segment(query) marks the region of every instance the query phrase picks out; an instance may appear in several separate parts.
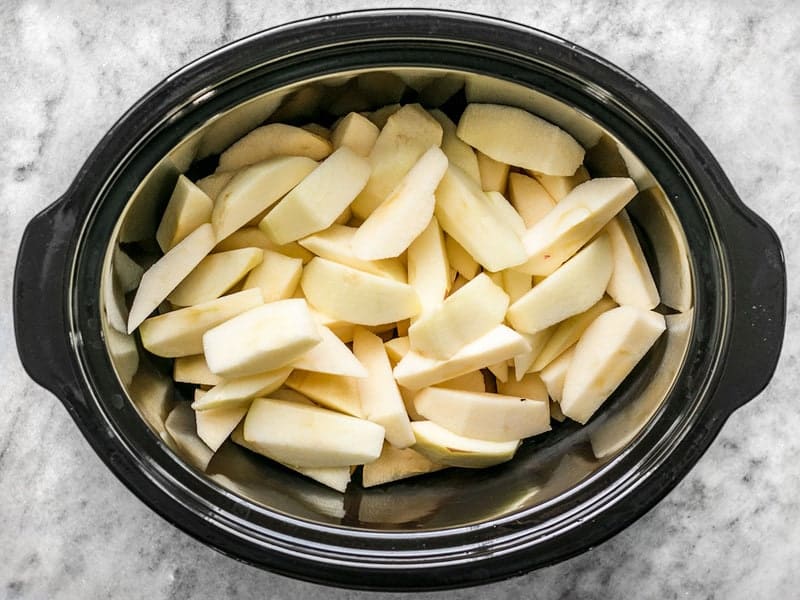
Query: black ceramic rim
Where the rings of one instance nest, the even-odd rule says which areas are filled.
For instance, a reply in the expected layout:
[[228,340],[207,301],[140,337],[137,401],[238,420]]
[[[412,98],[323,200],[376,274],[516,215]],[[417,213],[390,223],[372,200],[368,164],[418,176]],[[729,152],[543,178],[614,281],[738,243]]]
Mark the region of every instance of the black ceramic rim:
[[[24,234],[15,276],[15,328],[21,357],[28,374],[59,397],[99,456],[134,493],[170,522],[222,552],[273,571],[316,582],[369,589],[436,589],[487,583],[560,561],[598,544],[636,520],[673,488],[704,453],[729,415],[763,389],[774,371],[783,337],[786,299],[785,274],[780,244],[773,231],[742,204],[714,158],[685,122],[643,85],[593,54],[545,33],[514,24],[458,13],[389,10],[349,13],[300,22],[260,33],[217,50],[168,77],[132,108],[99,143],[62,199],[35,218]],[[544,90],[590,114],[626,143],[646,164],[666,190],[683,225],[692,254],[696,288],[694,334],[683,370],[657,418],[638,439],[609,464],[566,495],[528,510],[476,526],[419,532],[384,532],[347,529],[291,518],[236,497],[172,458],[138,416],[115,377],[102,339],[98,297],[100,270],[113,226],[140,179],[180,138],[216,112],[268,90],[325,73],[361,68],[395,66],[442,66],[497,76]]]

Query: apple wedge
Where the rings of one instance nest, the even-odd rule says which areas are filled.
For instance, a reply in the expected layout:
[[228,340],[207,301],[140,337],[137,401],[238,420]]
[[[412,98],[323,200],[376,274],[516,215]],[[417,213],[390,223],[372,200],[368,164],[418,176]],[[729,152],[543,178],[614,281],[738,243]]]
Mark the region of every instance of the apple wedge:
[[276,244],[286,244],[322,230],[332,225],[337,218],[348,206],[363,188],[370,175],[370,163],[346,147],[341,147],[324,161],[278,203],[258,225]]
[[332,151],[331,143],[325,139],[301,128],[279,123],[272,123],[255,129],[237,141],[220,155],[217,172],[222,172],[240,169],[278,156],[287,157],[306,157],[315,161],[321,160],[327,157]]
[[433,385],[511,358],[516,355],[530,350],[527,342],[520,334],[503,325],[499,325],[483,336],[465,346],[449,359],[443,361],[424,356],[412,350],[398,363],[394,370],[394,375],[399,385],[414,390]]
[[430,110],[430,115],[442,126],[443,134],[441,148],[450,163],[458,167],[480,184],[481,182],[481,175],[476,154],[474,149],[457,137],[456,132],[456,126],[445,113],[438,109]]
[[546,386],[539,375],[535,373],[529,373],[520,378],[511,378],[506,382],[502,382],[498,384],[498,394],[531,400],[549,404],[549,397]]
[[402,105],[398,103],[392,103],[370,112],[365,113],[361,116],[364,116],[380,130],[381,130],[386,126],[388,119],[402,108]]
[[504,360],[488,366],[488,369],[494,376],[497,382],[504,382],[508,380],[509,376],[509,365],[507,361],[508,360]]
[[286,386],[304,395],[320,405],[333,410],[360,418],[364,416],[356,378],[342,376],[295,370],[286,381]]
[[328,327],[318,324],[321,342],[307,351],[292,363],[293,368],[309,371],[360,378],[368,377],[367,369],[351,351]]
[[459,121],[457,135],[468,144],[497,161],[551,175],[572,175],[581,164],[585,153],[584,148],[570,135],[555,125],[522,109],[494,104],[467,104]]
[[527,228],[526,224],[521,216],[509,202],[501,193],[491,191],[485,193],[488,201],[497,219],[501,221],[519,236],[523,235]]
[[602,404],[622,382],[650,349],[666,328],[664,317],[657,313],[631,306],[621,306],[600,315],[584,333],[575,348],[575,353],[567,371],[564,383],[563,397],[560,403],[563,414],[584,425]]
[[508,183],[509,197],[512,204],[525,223],[526,228],[531,228],[544,218],[555,207],[555,202],[542,185],[535,179],[519,173],[512,173],[509,177]]
[[624,209],[613,219],[609,222],[605,229],[610,238],[614,257],[614,270],[608,286],[608,293],[619,305],[629,305],[649,310],[655,308],[660,302],[659,293],[632,224]]
[[507,189],[510,167],[510,165],[495,160],[479,151],[475,151],[478,163],[481,186],[484,192],[495,191],[505,195]]
[[[213,452],[217,451],[241,421],[247,412],[249,407],[246,403],[238,406],[207,410],[195,413],[197,434],[200,438]],[[195,401],[202,399],[206,392],[195,390]]]
[[395,337],[384,343],[384,344],[389,360],[396,365],[410,350],[410,344],[408,336],[402,336],[400,337]]
[[263,298],[258,290],[246,290],[195,306],[181,309],[148,319],[141,324],[140,333],[143,346],[153,354],[170,358],[200,354],[203,350],[202,338],[207,331],[236,316],[263,304]]
[[213,206],[213,202],[224,188],[238,172],[236,171],[216,173],[203,178],[195,182],[195,185],[209,197],[212,201],[212,208]]
[[189,383],[199,385],[214,386],[221,383],[222,379],[210,371],[202,354],[188,356],[183,356],[175,358],[173,368],[173,379],[177,382]]
[[574,188],[590,179],[590,175],[582,164],[573,174],[568,176],[558,175],[551,175],[535,172],[528,173],[538,181],[556,203],[559,202],[569,194]]
[[417,104],[410,104],[401,108],[389,116],[378,137],[369,155],[369,160],[372,170],[367,184],[352,204],[353,214],[364,220],[384,201],[423,154],[432,146],[440,146],[442,139],[442,128],[428,113]]
[[143,275],[130,310],[128,321],[128,333],[132,333],[167,297],[213,248],[216,242],[213,227],[209,224],[204,224],[191,233],[153,264]]
[[330,140],[333,146],[334,150],[344,146],[348,147],[360,156],[368,157],[379,135],[380,131],[369,119],[355,112],[351,112],[340,120],[331,133]]
[[270,303],[247,311],[206,332],[203,336],[203,347],[206,360],[211,371],[225,378],[246,376],[273,370],[288,365],[321,341],[317,325],[305,301],[301,299],[288,299]]
[[408,249],[408,283],[414,288],[418,295],[422,309],[422,314],[434,309],[442,303],[450,286],[450,279],[448,259],[445,246],[444,237],[436,219],[432,217],[427,227],[411,244]]
[[302,259],[289,257],[282,254],[268,250],[262,250],[262,261],[250,271],[244,282],[244,289],[259,289],[266,303],[291,298],[298,286],[302,273]]
[[334,318],[364,325],[377,325],[394,322],[417,315],[421,309],[418,295],[411,286],[386,278],[367,273],[324,259],[316,257],[305,267],[301,281],[301,287],[309,303],[319,311]]
[[269,456],[281,462],[301,467],[339,467],[372,462],[380,456],[384,439],[384,428],[377,424],[317,407],[304,406],[296,403],[269,399],[256,399],[252,404],[245,419],[243,432],[245,440],[268,452]]
[[163,252],[167,252],[173,247],[201,225],[210,222],[213,202],[203,191],[183,175],[180,175],[164,212],[156,233],[156,239]]
[[534,370],[533,365],[549,340],[554,331],[555,325],[532,334],[524,333],[520,333],[526,340],[531,348],[530,351],[516,355],[513,359],[515,376],[518,381],[527,373]]
[[200,439],[197,433],[195,415],[187,402],[179,402],[168,415],[164,423],[165,429],[174,443],[182,457],[199,470],[204,472],[215,453]]
[[613,256],[610,242],[607,235],[603,234],[589,244],[564,264],[555,272],[514,303],[508,310],[507,317],[512,326],[517,330],[528,333],[535,333],[589,309],[602,298],[613,270]]
[[430,222],[433,215],[435,204],[434,193],[448,166],[448,159],[438,147],[432,146],[419,159],[389,195],[366,219],[356,232],[352,240],[352,246],[355,257],[365,260],[373,260],[397,257],[423,232]]
[[258,248],[244,248],[242,249],[207,255],[194,269],[170,294],[167,299],[172,305],[180,307],[191,306],[211,301],[220,297],[242,280],[251,270],[262,262],[264,251]]
[[486,392],[485,380],[483,374],[479,369],[436,384],[436,387],[448,389],[476,392]]
[[524,399],[518,396],[508,396],[490,393],[480,393],[431,387],[418,392],[414,401],[417,412],[427,419],[459,435],[470,438],[498,442],[509,442],[536,435],[550,430],[550,420],[548,399]]
[[362,328],[357,328],[354,335],[353,346],[353,353],[366,368],[369,376],[356,381],[365,418],[382,426],[385,430],[386,441],[398,448],[405,448],[414,444],[414,438],[403,401],[392,374],[392,370],[382,339]]
[[375,461],[364,466],[362,472],[362,485],[367,488],[441,470],[447,467],[434,463],[416,451],[409,448],[399,449],[389,444],[384,444],[380,457]]
[[261,230],[256,227],[243,227],[230,235],[220,242],[214,247],[213,252],[221,252],[250,247],[255,247],[279,253],[292,258],[299,258],[304,265],[313,258],[313,254],[295,242],[283,245],[274,244]]
[[444,428],[430,421],[418,421],[411,424],[416,440],[413,449],[435,463],[449,466],[467,468],[483,468],[506,462],[512,459],[521,441],[494,442],[463,437]]
[[540,221],[528,229],[523,240],[529,259],[515,269],[533,275],[548,276],[573,255],[576,251],[602,229],[635,195],[637,191],[633,181],[626,178],[603,178],[591,180],[578,186]]
[[447,258],[449,265],[466,280],[472,280],[480,271],[480,264],[453,238],[448,235],[445,239],[445,246]]
[[225,379],[205,393],[200,400],[196,398],[192,405],[192,409],[199,412],[233,407],[248,403],[254,397],[267,395],[280,387],[287,379],[292,371],[292,367],[283,367],[272,371],[236,378]]
[[480,186],[462,171],[451,165],[442,179],[436,193],[436,216],[442,229],[453,238],[480,264],[489,271],[495,272],[524,263],[527,257],[525,250],[520,239],[509,226],[497,217]]
[[412,349],[423,355],[442,360],[449,359],[466,345],[487,333],[503,322],[509,303],[508,296],[503,289],[493,283],[485,273],[481,273],[435,308],[421,315],[409,328],[409,337]]
[[502,272],[502,285],[509,297],[510,302],[513,303],[533,288],[532,279],[530,275],[509,269]]
[[557,403],[561,402],[563,395],[564,383],[567,371],[574,355],[575,347],[573,347],[564,352],[540,372],[539,375],[546,387],[549,395],[552,400]]

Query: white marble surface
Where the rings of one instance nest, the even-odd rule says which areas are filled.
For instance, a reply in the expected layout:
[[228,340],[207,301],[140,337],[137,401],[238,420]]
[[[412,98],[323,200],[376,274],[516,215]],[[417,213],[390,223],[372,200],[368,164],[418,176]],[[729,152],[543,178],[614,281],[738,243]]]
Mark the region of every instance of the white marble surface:
[[[240,36],[293,19],[342,9],[413,4],[382,1],[192,1],[6,0],[0,8],[0,123],[4,140],[0,158],[0,286],[0,549],[0,598],[356,598],[360,593],[331,590],[265,573],[225,558],[168,525],[137,500],[102,466],[56,399],[32,383],[21,370],[14,346],[11,313],[11,279],[19,237],[28,220],[65,190],[85,157],[115,119],[155,83],[189,60]],[[606,544],[566,563],[511,581],[447,595],[456,598],[795,598],[800,584],[800,421],[798,380],[800,293],[794,284],[800,271],[800,216],[795,185],[800,176],[797,145],[800,138],[800,4],[791,0],[755,2],[544,1],[527,3],[508,0],[456,0],[426,4],[501,16],[551,31],[603,55],[643,80],[682,114],[714,151],[742,197],[776,227],[784,242],[790,277],[788,336],[778,373],[766,392],[732,417],[712,448],[682,484],[642,520]]]

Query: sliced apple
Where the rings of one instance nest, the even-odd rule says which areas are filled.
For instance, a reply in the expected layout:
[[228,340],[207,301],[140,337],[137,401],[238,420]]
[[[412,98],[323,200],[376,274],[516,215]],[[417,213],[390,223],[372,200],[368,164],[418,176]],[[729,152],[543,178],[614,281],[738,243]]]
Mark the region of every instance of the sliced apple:
[[302,181],[317,168],[317,163],[309,158],[298,156],[278,156],[240,171],[220,193],[216,200],[212,214],[212,221],[218,240],[223,240],[269,208]]
[[211,371],[223,377],[242,377],[276,369],[288,365],[321,341],[317,325],[304,299],[288,299],[274,302],[249,310],[206,332],[203,336],[203,347],[206,360]]
[[[213,452],[217,451],[244,417],[249,407],[247,403],[243,405],[195,412],[197,434],[200,438]],[[206,392],[195,390],[195,401],[202,399]]]
[[444,237],[436,219],[432,217],[427,227],[411,244],[408,249],[408,282],[415,290],[419,297],[422,309],[422,314],[433,309],[442,303],[450,286],[449,269],[448,259],[445,246]]
[[514,303],[508,310],[507,318],[515,329],[528,333],[535,333],[575,315],[587,310],[602,298],[613,270],[613,256],[608,235],[602,234],[564,264],[555,272]]
[[332,134],[331,130],[321,124],[314,122],[301,125],[301,129],[312,133],[330,141],[331,135]]
[[530,350],[528,343],[515,331],[503,325],[499,325],[481,337],[465,346],[449,359],[442,361],[425,356],[410,350],[394,369],[394,375],[399,385],[415,390],[442,382],[511,358],[516,355]]
[[608,286],[608,293],[618,304],[635,306],[648,310],[655,308],[660,302],[659,293],[632,224],[625,210],[623,210],[605,226],[610,239],[614,258],[614,270]]
[[498,382],[504,382],[508,380],[509,376],[509,366],[507,361],[505,360],[496,363],[488,366],[489,371],[493,374]]
[[495,191],[505,195],[507,189],[510,167],[510,165],[495,160],[479,151],[475,151],[479,169],[481,186],[484,192]]
[[261,230],[256,227],[244,227],[236,231],[217,244],[214,248],[213,252],[221,252],[250,247],[255,247],[276,252],[292,258],[300,258],[304,265],[313,258],[313,254],[295,242],[283,245],[274,244]]
[[479,369],[436,384],[436,387],[448,389],[476,392],[486,392],[485,380],[483,374]]
[[529,259],[523,264],[517,266],[516,270],[535,275],[548,275],[552,273],[614,217],[636,193],[636,186],[632,180],[625,178],[604,178],[591,180],[578,186],[540,221],[527,230],[523,240]]
[[317,345],[313,347],[292,363],[293,368],[309,371],[360,378],[367,377],[368,373],[365,367],[350,350],[328,327],[318,324],[319,331],[322,341]]
[[557,403],[561,402],[563,395],[564,383],[567,371],[574,355],[575,347],[573,347],[564,352],[540,372],[539,375],[546,387],[549,395],[552,400]]
[[205,224],[197,228],[151,266],[143,275],[128,317],[128,333],[132,333],[167,297],[212,249],[216,242],[213,226]]
[[331,133],[330,141],[333,145],[334,150],[344,146],[351,148],[355,153],[361,156],[367,157],[372,149],[381,130],[365,117],[355,112],[351,112],[339,121]]
[[509,269],[502,272],[502,285],[509,297],[510,302],[514,302],[533,288],[532,279],[530,275]]
[[304,395],[324,407],[357,417],[364,416],[356,378],[321,373],[302,371],[293,371],[286,382],[286,386]]
[[410,349],[410,344],[408,336],[401,336],[399,337],[395,337],[383,343],[390,361],[395,364],[401,360]]
[[539,375],[535,373],[529,373],[519,378],[511,378],[507,381],[498,383],[498,393],[507,396],[511,396],[519,398],[523,398],[549,404],[549,397],[546,386]]
[[380,456],[384,439],[384,429],[380,425],[325,409],[272,399],[256,399],[251,406],[245,419],[243,432],[245,440],[268,452],[270,457],[285,463],[301,467],[339,467],[372,462]]
[[371,112],[366,113],[363,115],[371,121],[378,129],[382,130],[385,126],[391,116],[398,112],[402,107],[402,105],[398,103],[394,103],[382,107]]
[[512,459],[519,445],[520,441],[495,442],[464,437],[450,431],[430,421],[419,421],[411,424],[417,441],[413,449],[435,463],[462,468],[483,468],[506,462]]
[[187,402],[179,402],[168,415],[164,423],[166,431],[174,442],[182,457],[199,470],[204,472],[215,453],[198,437],[194,413]]
[[213,204],[210,198],[184,175],[180,175],[163,215],[156,233],[156,239],[163,252],[167,252],[173,247],[201,225],[210,222]]
[[220,193],[237,173],[237,170],[228,172],[216,173],[203,178],[194,183],[201,190],[213,201],[217,198]]
[[212,388],[199,399],[195,399],[192,408],[199,412],[233,407],[248,403],[254,397],[267,395],[280,387],[287,379],[292,371],[292,367],[284,367],[271,371],[243,377],[226,379]]
[[518,173],[512,173],[509,177],[508,183],[509,197],[512,204],[525,223],[526,228],[531,228],[544,218],[555,206],[555,202],[540,183],[531,177]]
[[409,448],[398,449],[389,444],[384,444],[380,457],[375,461],[365,465],[362,471],[362,485],[367,488],[420,475],[437,471],[444,469],[446,466],[434,463],[424,456]]
[[236,316],[263,304],[263,298],[258,290],[246,290],[195,306],[177,310],[148,319],[141,324],[140,333],[143,346],[150,352],[158,356],[175,357],[195,355],[203,352],[202,338],[207,331]]
[[372,172],[366,185],[353,203],[352,208],[354,214],[364,220],[384,201],[423,154],[432,146],[440,146],[442,139],[442,128],[428,113],[417,104],[410,104],[404,106],[389,116],[378,137],[369,155]]
[[433,146],[424,153],[389,195],[366,219],[358,229],[352,240],[353,251],[356,257],[366,260],[373,260],[397,257],[405,251],[414,240],[423,232],[430,222],[433,215],[435,204],[434,193],[448,165],[448,159],[438,147]]
[[443,134],[441,148],[450,163],[458,167],[480,184],[481,182],[481,175],[475,151],[467,144],[456,136],[456,126],[445,113],[438,109],[430,110],[431,116],[442,126]]
[[203,259],[197,266],[170,294],[167,298],[172,305],[182,307],[195,305],[210,301],[220,297],[245,277],[251,270],[262,262],[264,251],[258,248],[245,248],[226,252],[211,254]]
[[220,155],[218,172],[230,171],[235,170],[280,156],[285,157],[306,157],[315,161],[324,160],[332,151],[332,146],[329,141],[315,134],[298,127],[279,123],[272,123],[255,129],[237,141]]
[[564,198],[578,185],[589,180],[590,176],[585,167],[581,165],[574,174],[566,176],[560,175],[551,175],[535,172],[529,173],[542,185],[552,199],[556,202],[560,202]]
[[454,238],[447,236],[445,240],[445,247],[449,265],[466,280],[471,280],[480,272],[480,265]]
[[176,382],[193,383],[191,384],[214,386],[221,383],[222,379],[210,371],[202,353],[197,355],[177,357],[174,362],[173,369],[173,378]]
[[291,258],[279,253],[268,250],[262,250],[263,260],[250,271],[244,282],[244,289],[259,289],[263,295],[265,303],[291,298],[298,286],[302,273],[302,260],[298,258]]
[[316,257],[305,267],[301,281],[303,291],[310,304],[319,311],[334,318],[365,325],[377,325],[394,322],[414,316],[420,312],[421,308],[417,294],[411,286],[394,280],[370,274],[324,259]]
[[491,191],[485,193],[491,207],[494,211],[496,217],[508,226],[517,236],[522,236],[525,232],[527,227],[521,216],[501,193]]
[[453,238],[480,264],[489,271],[498,271],[526,262],[526,253],[519,238],[509,226],[497,217],[479,185],[458,168],[451,165],[442,179],[436,193],[436,208],[435,213],[442,229]]
[[556,326],[552,326],[532,334],[524,333],[519,334],[524,337],[532,350],[517,355],[513,357],[515,376],[518,382],[527,372],[535,370],[532,367],[549,340]]
[[276,244],[286,244],[322,230],[332,225],[337,218],[348,206],[363,188],[369,178],[370,170],[370,163],[346,147],[341,147],[324,161],[278,203],[258,225]]
[[584,312],[573,316],[558,324],[554,329],[546,344],[531,367],[534,372],[540,371],[561,354],[577,342],[585,331],[598,316],[616,306],[615,302],[605,295],[594,305]]
[[577,345],[566,375],[561,408],[565,415],[583,424],[587,422],[596,411],[640,361],[666,328],[663,315],[632,306],[621,306],[600,315],[584,333]]
[[382,339],[362,328],[357,328],[354,335],[353,352],[358,359],[367,369],[368,376],[357,381],[362,408],[365,418],[382,426],[385,430],[386,441],[398,448],[405,448],[414,444],[414,438],[403,402],[392,373],[392,369]]

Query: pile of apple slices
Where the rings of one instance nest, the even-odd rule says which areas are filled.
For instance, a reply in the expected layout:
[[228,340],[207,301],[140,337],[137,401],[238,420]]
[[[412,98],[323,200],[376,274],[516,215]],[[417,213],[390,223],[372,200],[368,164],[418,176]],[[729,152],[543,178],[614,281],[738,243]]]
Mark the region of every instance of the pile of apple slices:
[[666,327],[662,316],[652,310],[659,304],[658,292],[624,207],[638,191],[630,178],[591,179],[582,164],[584,149],[565,131],[521,109],[489,104],[469,104],[456,126],[444,113],[412,104],[380,111],[381,129],[374,114],[349,113],[332,127],[269,124],[252,131],[221,154],[217,173],[193,183],[181,175],[155,236],[164,254],[143,276],[129,313],[128,332],[138,329],[143,346],[154,355],[174,358],[174,380],[197,385],[193,404],[179,404],[165,424],[176,445],[203,467],[227,439],[343,492],[355,466],[362,465],[365,487],[450,467],[483,468],[510,460],[523,439],[551,430],[551,419],[587,422],[648,351]]

